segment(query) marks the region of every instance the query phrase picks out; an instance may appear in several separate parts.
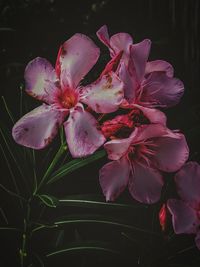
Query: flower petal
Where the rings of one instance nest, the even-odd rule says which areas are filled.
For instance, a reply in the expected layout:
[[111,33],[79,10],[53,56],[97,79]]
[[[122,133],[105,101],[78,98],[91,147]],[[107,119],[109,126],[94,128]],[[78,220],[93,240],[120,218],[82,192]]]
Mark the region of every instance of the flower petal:
[[[61,48],[61,52],[59,52],[58,57],[57,64],[60,64],[60,78],[62,87],[66,87],[75,88],[79,83],[83,77],[87,74],[97,61],[99,56],[99,49],[93,42],[90,38],[82,34],[77,33],[64,43]],[[58,67],[55,68],[59,69]]]
[[162,187],[164,183],[161,175],[160,172],[155,169],[148,167],[150,166],[140,164],[140,163],[134,161],[133,163],[132,161],[132,170],[129,181],[129,191],[133,198],[140,202],[148,204],[151,204],[157,202],[160,198]]
[[133,132],[129,138],[131,139],[133,144],[136,143],[138,143],[144,140],[145,140],[162,136],[169,133],[167,132],[169,131],[164,125],[160,124],[149,124],[147,125],[141,125],[140,127],[136,127],[134,132]]
[[136,107],[143,112],[144,116],[149,119],[150,122],[156,124],[161,124],[165,126],[166,126],[166,123],[167,119],[165,114],[159,110],[157,109],[149,108],[145,107],[135,104],[134,104],[131,106]]
[[96,120],[89,112],[85,111],[81,105],[77,105],[71,112],[69,117],[68,119],[64,124],[66,136],[67,141],[69,149],[73,157],[84,157],[90,155],[96,151],[105,141],[105,139],[101,132],[97,129],[97,122]]
[[200,231],[198,231],[196,237],[195,238],[195,242],[198,249],[200,250]]
[[186,233],[188,234],[192,233],[196,233],[199,223],[195,210],[194,210],[185,203],[183,201],[175,199],[169,199],[167,203],[167,206],[169,210],[172,215],[172,222],[174,230],[176,234]]
[[117,75],[113,72],[110,73],[106,75],[105,75],[100,79],[96,82],[88,86],[82,88],[81,97],[81,102],[85,103],[86,104],[96,112],[99,113],[110,113],[116,111],[122,102],[124,94],[123,89],[123,84],[119,79]]
[[184,164],[187,160],[189,155],[189,149],[186,142],[184,135],[178,133],[173,136],[176,138],[170,137],[164,137],[156,138],[155,142],[156,146],[154,149],[155,149],[155,153],[152,157],[155,166],[159,169],[166,172],[174,172],[180,169]]
[[131,45],[130,53],[131,57],[135,69],[135,73],[137,76],[137,80],[140,84],[144,76],[147,59],[148,59],[151,46],[151,41],[148,39],[146,39],[141,42],[133,45]]
[[43,105],[36,108],[22,117],[14,126],[12,130],[12,134],[14,139],[18,144],[35,149],[41,149],[45,147],[50,143],[57,133],[59,127],[63,121],[65,116],[66,116],[66,112],[61,111],[57,109],[55,109],[48,105],[43,104]]
[[109,37],[108,30],[106,25],[104,25],[96,32],[98,39],[99,37],[99,40],[109,48],[110,48],[110,42]]
[[111,36],[110,41],[110,45],[114,52],[114,54],[111,50],[111,57],[112,57],[116,54],[117,54],[121,51],[123,51],[124,52],[122,58],[124,60],[125,64],[128,64],[130,53],[130,46],[133,42],[133,40],[131,36],[127,33],[125,33],[121,32],[123,33],[118,33]]
[[117,160],[119,159],[126,154],[131,143],[131,139],[130,138],[126,138],[124,139],[115,139],[105,143],[104,146],[108,154],[108,158],[112,160]]
[[30,95],[40,100],[42,100],[50,104],[54,101],[54,95],[58,89],[56,87],[56,83],[58,80],[57,76],[54,69],[51,64],[47,60],[43,58],[38,57],[30,61],[26,67],[24,76],[26,84],[26,92]]
[[147,79],[144,83],[143,86],[143,90],[140,101],[144,102],[144,104],[146,103],[150,106],[170,107],[176,105],[180,100],[184,92],[184,86],[182,82],[178,79],[169,77],[163,72],[154,72],[149,75]]
[[187,202],[188,204],[194,208],[199,208],[200,206],[200,165],[196,162],[188,162],[183,166],[175,176],[175,181],[177,186],[177,190],[179,195],[183,201]]
[[119,160],[108,163],[101,168],[99,174],[99,179],[100,183],[103,193],[106,198],[106,201],[113,201],[123,192],[126,187],[128,182],[130,169],[128,160],[124,157]]
[[168,77],[173,77],[174,73],[174,70],[171,64],[165,61],[161,60],[154,60],[156,61],[151,61],[146,63],[145,73],[146,75],[151,73],[154,72],[158,72],[160,71],[165,72]]
[[137,84],[133,71],[132,73],[130,68],[130,71],[123,61],[120,65],[119,70],[118,68],[118,73],[120,80],[122,80],[124,84],[124,94],[125,98],[128,102],[132,102],[134,99],[136,94],[136,90],[138,86],[138,82]]

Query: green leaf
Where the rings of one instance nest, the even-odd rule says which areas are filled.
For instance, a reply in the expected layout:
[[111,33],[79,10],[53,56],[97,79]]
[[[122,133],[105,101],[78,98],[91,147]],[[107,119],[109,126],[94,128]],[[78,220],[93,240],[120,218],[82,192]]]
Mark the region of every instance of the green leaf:
[[77,251],[93,251],[110,253],[115,254],[119,254],[119,251],[114,249],[111,247],[110,247],[109,243],[96,241],[86,241],[82,242],[75,242],[70,245],[72,246],[66,246],[68,247],[64,248],[63,249],[48,253],[46,256],[49,257],[64,253],[67,253]]
[[[10,134],[6,132],[5,133],[5,128],[2,127],[2,125],[0,125],[0,133],[2,137],[4,142],[7,149],[7,151],[10,155],[18,170],[26,186],[28,191],[30,192],[29,186],[28,185],[27,180],[23,171],[18,161],[20,158],[21,160],[21,155],[17,153],[18,151],[18,149],[13,149],[13,143],[10,142]],[[18,191],[17,187],[16,186],[16,181],[14,181],[15,183],[16,191]]]
[[14,32],[15,30],[15,29],[7,27],[1,27],[0,30],[1,31]]
[[[133,231],[139,232],[152,235],[159,237],[161,236],[155,232],[150,231],[143,228],[139,228],[139,227],[133,225],[127,224],[121,221],[117,221],[116,218],[105,216],[107,217],[97,214],[77,214],[79,215],[74,215],[64,216],[66,217],[53,222],[51,228],[53,228],[53,224],[56,227],[62,227],[72,224],[72,225],[89,224],[97,224],[101,225],[102,224],[118,228],[127,229]],[[51,227],[42,226],[41,224],[41,226],[34,230],[34,232],[43,229],[45,230]]]
[[4,97],[3,95],[2,97],[3,103],[5,107],[5,109],[9,117],[13,124],[15,123],[14,117],[13,116],[10,110]]
[[[89,219],[84,219],[78,218],[80,219],[69,219],[60,221],[56,221],[55,224],[56,225],[58,226],[72,224],[103,224],[118,227],[135,231],[146,233],[154,235],[155,234],[156,236],[156,233],[148,231],[148,230],[134,226],[119,222],[115,221],[105,218],[100,219],[102,218],[93,219],[95,218]],[[81,217],[80,214],[79,217]]]
[[45,194],[41,195],[37,194],[36,195],[46,206],[55,208],[58,204],[59,202],[57,198],[53,196],[47,195],[43,195]]
[[86,158],[78,159],[73,160],[64,165],[55,172],[52,175],[47,183],[48,184],[50,184],[56,181],[57,181],[66,175],[82,167],[99,159],[104,157],[106,154],[105,150],[101,150]]
[[7,231],[21,232],[21,229],[16,228],[12,227],[0,227],[0,230]]
[[27,200],[18,194],[14,192],[13,192],[5,187],[4,185],[0,184],[0,188],[4,190],[6,192],[12,196],[19,198],[19,199],[25,201],[23,202],[27,202]]
[[67,146],[64,144],[62,144],[57,152],[54,157],[51,163],[47,169],[43,177],[42,178],[42,179],[38,186],[37,191],[39,191],[39,190],[47,181],[49,176],[57,163],[63,154],[67,150]]
[[59,205],[64,206],[82,207],[87,208],[94,208],[121,209],[130,209],[143,208],[147,209],[148,207],[147,205],[141,204],[131,204],[133,205],[122,203],[117,203],[105,202],[105,200],[102,194],[86,194],[82,195],[73,195],[67,196],[61,199],[59,199]]

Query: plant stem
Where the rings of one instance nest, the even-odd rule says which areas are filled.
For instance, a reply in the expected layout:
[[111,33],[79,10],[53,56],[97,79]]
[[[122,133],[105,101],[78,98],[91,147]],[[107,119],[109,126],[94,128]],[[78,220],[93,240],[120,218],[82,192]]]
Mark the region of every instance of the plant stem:
[[22,246],[19,252],[20,256],[20,259],[21,267],[24,267],[25,265],[25,264],[27,257],[28,253],[27,252],[28,248],[27,247],[28,243],[29,229],[30,211],[30,203],[31,199],[29,199],[29,201],[27,205],[26,216],[26,218],[24,220],[24,227],[22,237]]

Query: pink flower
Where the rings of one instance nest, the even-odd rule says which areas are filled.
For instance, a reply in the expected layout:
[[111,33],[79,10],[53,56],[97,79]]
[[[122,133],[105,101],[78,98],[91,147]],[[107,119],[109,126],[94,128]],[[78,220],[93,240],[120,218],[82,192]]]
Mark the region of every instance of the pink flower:
[[174,230],[176,234],[180,234],[184,233],[189,234],[195,234],[196,236],[195,241],[198,248],[200,249],[200,165],[196,162],[187,162],[175,176],[175,180],[177,188],[178,193],[181,199],[180,200],[176,199],[169,199],[167,203],[168,208],[172,216],[172,221]]
[[[93,110],[98,113],[109,113],[117,110],[123,99],[123,84],[114,72],[108,72],[100,77],[97,81],[85,87],[81,86],[80,82],[98,60],[99,54],[99,50],[90,38],[81,34],[75,34],[61,46],[58,55],[55,70],[47,60],[39,57],[31,61],[27,66],[25,70],[26,92],[32,96],[45,102],[45,103],[24,116],[14,125],[12,133],[15,141],[19,144],[36,149],[41,149],[47,146],[56,135],[60,125],[64,123],[67,143],[73,157],[83,157],[91,154],[105,142],[105,138],[97,128],[97,121],[89,112],[85,110],[83,104],[87,105]],[[67,115],[68,117],[67,122],[64,121]]]
[[167,61],[158,60],[147,62],[151,45],[151,40],[146,39],[139,43],[133,45],[133,38],[127,33],[119,33],[115,34],[109,38],[107,27],[104,25],[97,31],[97,35],[102,42],[108,47],[112,58],[121,51],[123,51],[121,62],[118,67],[117,73],[125,85],[125,97],[128,102],[124,104],[138,104],[148,108],[159,107],[168,107],[176,105],[179,101],[183,94],[184,90],[183,83],[179,79],[173,78],[173,68]]
[[143,203],[154,203],[159,200],[163,183],[163,178],[160,171],[169,172],[178,171],[188,158],[188,147],[184,135],[180,133],[176,133],[171,131],[162,125],[156,124],[151,124],[147,125],[143,125],[135,128],[135,129],[129,137],[124,139],[115,139],[103,144],[108,154],[108,158],[112,160],[112,161],[103,166],[100,172],[100,184],[107,201],[114,201],[121,193],[128,185],[129,191],[133,198]]

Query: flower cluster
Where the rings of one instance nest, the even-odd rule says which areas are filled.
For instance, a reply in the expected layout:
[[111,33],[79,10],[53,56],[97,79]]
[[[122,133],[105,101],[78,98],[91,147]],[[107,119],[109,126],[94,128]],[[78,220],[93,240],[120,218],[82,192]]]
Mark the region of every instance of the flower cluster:
[[[127,187],[132,197],[139,202],[150,204],[159,201],[164,182],[162,173],[179,171],[175,178],[181,200],[170,199],[166,205],[172,215],[174,229],[176,233],[196,233],[196,243],[200,247],[200,233],[198,229],[200,224],[200,167],[195,163],[186,163],[189,155],[189,150],[184,135],[177,130],[171,130],[167,128],[167,118],[162,110],[176,105],[180,100],[184,91],[183,83],[178,79],[174,77],[173,67],[167,62],[162,60],[148,61],[152,41],[146,39],[139,43],[134,44],[131,36],[127,33],[118,33],[110,37],[106,25],[98,30],[97,35],[100,40],[109,50],[111,59],[96,81],[85,86],[80,82],[96,63],[100,55],[100,50],[91,39],[82,34],[75,34],[60,47],[54,68],[46,59],[38,57],[30,62],[25,70],[26,93],[44,102],[43,104],[21,118],[13,127],[13,137],[18,144],[36,149],[41,149],[47,146],[57,134],[59,127],[63,124],[69,150],[74,158],[85,157],[92,154],[103,145],[110,161],[101,168],[99,177],[101,187],[107,201],[114,201],[122,192]],[[162,224],[164,225],[164,217],[165,213],[163,209],[162,214]]]

